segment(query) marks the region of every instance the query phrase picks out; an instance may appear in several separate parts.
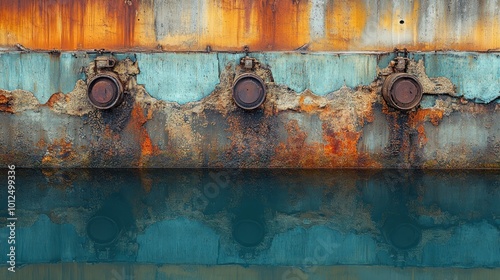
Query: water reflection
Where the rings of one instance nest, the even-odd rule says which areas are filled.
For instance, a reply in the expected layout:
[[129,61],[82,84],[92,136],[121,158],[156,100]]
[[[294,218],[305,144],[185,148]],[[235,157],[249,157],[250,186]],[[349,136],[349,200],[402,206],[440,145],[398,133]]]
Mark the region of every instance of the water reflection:
[[[19,228],[18,239],[23,241],[18,257],[19,263],[38,263],[63,261],[90,262],[120,261],[165,264],[226,264],[279,265],[292,266],[352,264],[367,265],[490,267],[500,266],[500,171],[480,171],[324,170],[213,170],[155,169],[151,170],[121,169],[103,170],[83,169],[50,170],[20,169],[18,177],[19,187],[17,191]],[[1,229],[0,234],[6,237],[6,229]],[[36,241],[41,238],[48,241],[42,244]],[[2,211],[2,221],[6,221],[6,214]],[[7,199],[2,192],[2,201]]]

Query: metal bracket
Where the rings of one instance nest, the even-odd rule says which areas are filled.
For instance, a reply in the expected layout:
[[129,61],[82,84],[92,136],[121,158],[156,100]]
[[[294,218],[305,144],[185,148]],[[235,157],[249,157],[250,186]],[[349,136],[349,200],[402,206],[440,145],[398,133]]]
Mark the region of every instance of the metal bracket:
[[241,58],[240,63],[243,67],[243,68],[247,70],[251,70],[255,68],[255,67],[259,62],[254,58],[248,56],[244,56],[246,57]]
[[112,68],[116,65],[116,61],[117,62],[115,58],[111,56],[98,56],[95,60],[95,64],[97,69]]

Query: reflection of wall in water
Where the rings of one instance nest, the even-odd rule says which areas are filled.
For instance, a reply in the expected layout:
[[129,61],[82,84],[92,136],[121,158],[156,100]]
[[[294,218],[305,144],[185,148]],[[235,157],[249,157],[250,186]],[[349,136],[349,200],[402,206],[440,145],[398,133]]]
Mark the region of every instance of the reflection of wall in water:
[[[110,200],[119,197],[133,218],[133,223],[124,228],[108,257],[110,261],[133,261],[153,263],[190,264],[224,264],[303,265],[320,249],[327,253],[319,264],[362,264],[385,265],[486,267],[499,266],[499,219],[500,209],[496,201],[500,192],[498,171],[463,171],[450,175],[443,171],[271,170],[119,170],[19,170],[19,224],[17,239],[24,241],[18,248],[20,263],[71,261],[85,262],[98,260],[99,255],[86,232],[88,220],[107,207]],[[394,216],[407,217],[401,221],[421,231],[421,239],[407,248],[399,248],[391,238]],[[249,235],[238,236],[237,226],[246,221]],[[2,228],[1,235],[5,236],[8,232]],[[45,236],[46,242],[36,242]]]

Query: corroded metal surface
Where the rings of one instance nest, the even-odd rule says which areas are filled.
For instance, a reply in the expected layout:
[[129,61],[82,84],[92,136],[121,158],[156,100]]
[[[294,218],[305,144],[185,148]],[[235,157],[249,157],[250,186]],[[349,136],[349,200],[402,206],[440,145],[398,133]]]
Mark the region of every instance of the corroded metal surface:
[[447,49],[485,51],[500,48],[500,3],[496,0],[475,1],[387,0],[378,1],[368,0],[335,1],[331,0],[233,0],[189,0],[180,2],[175,0],[135,0],[119,1],[53,0],[49,1],[21,0],[17,1],[1,1],[0,6],[0,47],[11,48],[17,45],[19,49],[59,49],[63,50],[92,49],[169,51],[240,50],[246,45],[253,51],[288,50],[311,51],[379,50],[390,51],[396,47],[406,47],[412,50],[443,50]]
[[[265,57],[252,71],[264,81],[267,89],[266,101],[259,108],[246,112],[237,106],[232,99],[232,88],[235,78],[249,71],[239,64],[242,55],[233,54],[228,56],[207,54],[207,57],[220,57],[219,64],[208,66],[221,72],[207,74],[199,63],[189,66],[196,70],[193,75],[218,77],[208,79],[204,87],[218,81],[206,97],[182,105],[171,101],[190,93],[178,88],[159,94],[163,99],[153,97],[146,91],[147,85],[137,84],[137,78],[143,74],[141,60],[133,60],[124,55],[112,69],[129,92],[120,105],[109,110],[97,110],[87,101],[87,86],[85,80],[77,80],[73,90],[68,93],[54,92],[45,104],[41,104],[33,93],[22,89],[0,92],[0,121],[5,124],[0,139],[1,163],[23,166],[69,167],[287,167],[310,168],[314,167],[421,168],[500,168],[500,125],[496,120],[500,113],[500,104],[487,92],[470,92],[471,96],[493,101],[485,104],[461,98],[463,84],[456,85],[445,76],[429,77],[423,60],[409,59],[407,71],[421,82],[425,94],[420,107],[406,112],[397,111],[388,106],[381,93],[384,80],[393,73],[389,59],[379,61],[379,68],[365,70],[376,74],[371,82],[352,87],[344,86],[325,95],[319,95],[307,89],[300,93],[290,88],[287,83],[277,83],[275,76],[283,74],[267,64]],[[95,77],[93,60],[88,62],[85,72],[88,79]],[[270,54],[269,62],[280,61],[294,56]],[[349,55],[349,60],[335,54],[338,59],[329,61],[350,61],[356,58]],[[312,62],[318,61],[318,55],[305,55],[304,62],[311,56]],[[362,55],[359,59],[364,62],[377,59]],[[290,83],[305,83],[297,75]],[[47,89],[42,81],[35,84]],[[366,80],[370,75],[358,77]],[[334,81],[344,79],[338,75]],[[172,73],[180,73],[177,67]],[[490,83],[486,89],[494,89]],[[194,93],[201,87],[193,87]]]

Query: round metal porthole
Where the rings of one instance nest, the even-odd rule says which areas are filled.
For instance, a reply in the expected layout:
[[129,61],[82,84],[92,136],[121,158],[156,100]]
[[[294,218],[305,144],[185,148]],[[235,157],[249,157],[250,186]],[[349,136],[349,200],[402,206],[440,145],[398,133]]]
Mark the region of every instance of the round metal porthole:
[[264,83],[262,79],[258,76],[254,74],[250,73],[246,73],[241,75],[236,78],[233,84],[232,90],[233,94],[233,98],[236,104],[241,108],[246,110],[250,110],[254,109],[258,107],[264,102],[266,95],[266,91]]
[[89,100],[94,107],[101,109],[108,109],[119,105],[123,98],[123,88],[117,77],[113,75],[109,74],[99,74],[92,78],[88,83],[88,91],[87,91]]
[[408,217],[400,216],[401,217],[395,216],[387,220],[384,226],[384,233],[387,241],[389,241],[391,245],[398,249],[403,250],[407,250],[416,247],[420,243],[422,235],[422,230],[417,226],[416,222]]
[[403,111],[410,110],[418,106],[422,98],[423,94],[422,85],[415,76],[405,73],[395,73],[387,77],[383,85],[382,92],[383,96],[386,101],[390,106]]
[[117,240],[119,236],[121,231],[120,227],[117,222],[110,218],[106,216],[93,216],[89,221],[87,225],[87,233],[90,239],[95,243],[102,246],[109,245],[113,243]]
[[241,245],[247,247],[254,247],[258,245],[263,241],[265,233],[264,226],[257,221],[248,219],[244,219],[236,222],[233,227],[233,238]]

